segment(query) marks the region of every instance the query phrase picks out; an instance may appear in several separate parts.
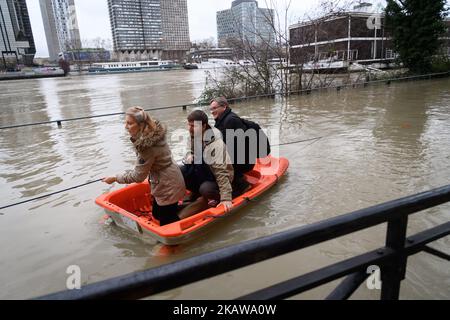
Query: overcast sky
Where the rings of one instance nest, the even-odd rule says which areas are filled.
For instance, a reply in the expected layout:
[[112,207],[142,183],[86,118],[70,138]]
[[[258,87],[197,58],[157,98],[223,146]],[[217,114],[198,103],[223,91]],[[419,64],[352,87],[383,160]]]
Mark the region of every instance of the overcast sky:
[[[108,13],[107,0],[75,0],[77,16],[82,40],[94,39],[99,37],[103,39],[112,39]],[[232,0],[187,0],[188,4],[190,32],[191,41],[200,40],[212,37],[217,38],[216,15],[217,11],[230,8]],[[40,9],[38,0],[27,0],[27,4],[31,20],[32,28],[37,50],[36,57],[48,57],[48,52]],[[295,22],[302,18],[307,14],[316,10],[321,0],[292,0],[290,15],[291,22]],[[273,0],[282,11],[289,0]],[[258,0],[260,7],[265,7],[266,0]],[[375,1],[376,2],[384,2],[381,0]]]

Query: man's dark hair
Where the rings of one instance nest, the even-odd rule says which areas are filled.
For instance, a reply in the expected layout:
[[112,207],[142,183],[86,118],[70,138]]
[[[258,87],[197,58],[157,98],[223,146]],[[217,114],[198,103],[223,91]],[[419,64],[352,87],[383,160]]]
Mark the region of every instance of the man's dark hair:
[[229,104],[226,98],[222,96],[222,97],[215,98],[210,101],[210,105],[211,104],[214,102],[215,102],[221,107],[228,107],[229,105]]
[[203,126],[205,123],[208,127],[209,126],[208,121],[208,117],[206,113],[201,110],[196,110],[192,112],[191,112],[188,117],[187,120],[190,122],[201,121]]

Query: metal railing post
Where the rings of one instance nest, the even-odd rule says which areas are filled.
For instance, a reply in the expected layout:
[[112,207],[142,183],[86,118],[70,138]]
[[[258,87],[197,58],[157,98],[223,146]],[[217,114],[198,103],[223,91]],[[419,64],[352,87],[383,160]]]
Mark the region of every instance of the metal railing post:
[[396,251],[395,257],[387,264],[381,267],[381,277],[382,281],[381,300],[399,300],[401,281],[404,280],[406,271],[407,257],[404,252],[405,246],[407,225],[408,223],[408,217],[404,216],[394,220],[390,220],[388,223],[386,241],[386,246]]
[[[170,290],[273,258],[378,225],[387,223],[386,243],[384,247],[341,261],[246,295],[238,298],[244,300],[285,299],[342,278],[347,277],[327,299],[347,299],[369,275],[363,272],[367,267],[378,266],[381,270],[382,284],[381,298],[387,300],[399,299],[401,282],[405,277],[407,257],[425,251],[448,260],[450,256],[435,249],[426,249],[428,244],[450,235],[450,221],[416,234],[406,239],[406,233],[409,215],[446,203],[450,203],[450,185],[442,187],[388,202],[316,223],[241,243],[180,261],[150,269],[83,286],[80,290],[70,290],[36,298],[40,300],[56,300],[71,299],[75,300],[98,299],[139,299]],[[377,289],[379,283],[376,278]]]
[[365,270],[358,272],[354,273],[347,277],[341,282],[339,286],[334,289],[326,298],[326,300],[346,300],[351,297],[351,296],[361,285],[368,277],[369,275]]

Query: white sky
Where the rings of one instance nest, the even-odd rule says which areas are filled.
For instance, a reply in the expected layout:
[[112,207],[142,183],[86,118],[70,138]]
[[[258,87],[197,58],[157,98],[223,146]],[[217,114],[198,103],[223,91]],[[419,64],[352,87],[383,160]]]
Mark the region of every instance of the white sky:
[[[107,4],[107,0],[75,0],[77,16],[82,40],[94,39],[99,37],[103,39],[112,39]],[[200,40],[212,37],[217,38],[216,15],[217,11],[230,8],[232,0],[187,0],[188,4],[190,32],[191,41]],[[27,0],[27,4],[31,21],[37,52],[36,57],[44,57],[48,56],[48,52],[40,9],[38,0]],[[315,10],[316,10],[321,0],[291,0],[290,19],[291,23],[297,22],[301,18]],[[288,0],[273,0],[281,12],[284,9]],[[258,2],[260,7],[266,7],[265,3],[271,0],[259,0]]]

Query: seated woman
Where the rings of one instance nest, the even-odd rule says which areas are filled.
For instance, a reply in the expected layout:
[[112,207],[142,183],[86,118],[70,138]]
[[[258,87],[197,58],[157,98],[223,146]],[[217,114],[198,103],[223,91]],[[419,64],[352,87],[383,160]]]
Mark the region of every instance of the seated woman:
[[155,218],[159,220],[161,226],[175,222],[180,220],[177,214],[178,208],[178,202],[185,194],[185,185],[183,177],[179,167],[174,161],[168,144],[166,138],[167,129],[160,122],[153,119],[141,107],[134,107],[127,110],[126,115],[126,123],[125,127],[129,134],[137,155],[137,162],[134,170],[127,171],[114,177],[103,178],[103,182],[110,184],[117,182],[121,184],[140,183],[144,181],[148,177],[151,184],[151,191],[153,198],[152,202],[153,206],[152,213]]

